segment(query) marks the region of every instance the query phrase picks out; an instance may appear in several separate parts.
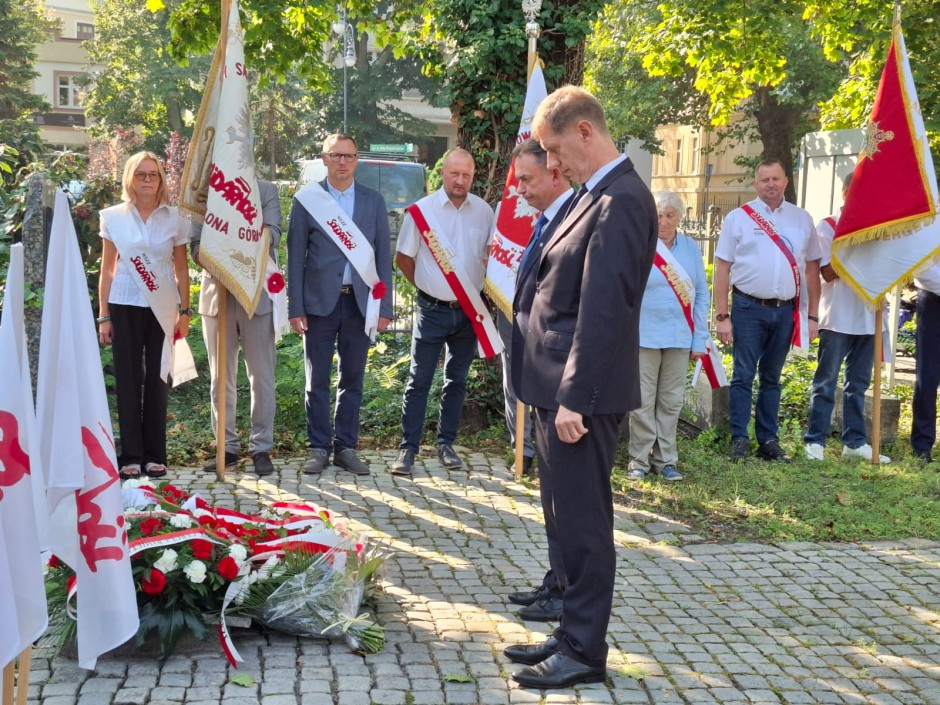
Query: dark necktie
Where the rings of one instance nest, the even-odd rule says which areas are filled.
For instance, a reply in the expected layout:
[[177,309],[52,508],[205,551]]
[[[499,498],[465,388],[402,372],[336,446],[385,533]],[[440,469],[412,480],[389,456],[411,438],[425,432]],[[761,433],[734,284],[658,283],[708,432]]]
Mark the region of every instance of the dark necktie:
[[538,249],[538,244],[543,229],[548,222],[548,220],[543,213],[537,220],[534,232],[524,252],[520,266],[520,270],[526,267],[526,265],[534,250]]
[[575,208],[584,195],[588,193],[588,189],[586,185],[582,185],[576,193],[565,213],[563,220],[568,217],[568,216]]

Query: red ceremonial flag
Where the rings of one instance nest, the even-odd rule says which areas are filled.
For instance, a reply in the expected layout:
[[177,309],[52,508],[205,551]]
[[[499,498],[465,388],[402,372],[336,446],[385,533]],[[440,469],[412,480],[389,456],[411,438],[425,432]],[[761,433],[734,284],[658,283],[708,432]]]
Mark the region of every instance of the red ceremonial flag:
[[872,113],[865,127],[865,143],[856,166],[843,210],[837,224],[832,247],[832,264],[840,276],[867,302],[873,305],[895,286],[930,264],[940,249],[940,225],[936,221],[938,199],[937,184],[925,128],[900,26],[896,24]]
[[34,484],[42,484],[42,475],[35,457],[36,442],[34,409],[24,327],[24,264],[22,243],[10,247],[10,260],[0,323],[0,366],[3,370],[3,382],[0,386],[0,667],[5,666],[43,634],[47,626],[48,616],[43,580],[39,533],[34,502]]
[[77,573],[77,619],[78,663],[82,668],[94,669],[97,657],[134,637],[139,625],[135,589],[132,576],[114,442],[95,324],[77,239],[66,196],[60,189],[56,196],[45,281],[37,391],[38,435],[43,466],[48,468],[47,494],[52,527],[51,538],[53,552]]
[[[509,319],[511,316],[512,300],[514,296],[516,273],[525,249],[532,235],[539,212],[528,205],[524,198],[517,194],[518,180],[515,175],[514,159],[508,172],[495,226],[495,231],[487,267],[484,290]],[[517,145],[531,137],[531,122],[539,105],[548,95],[541,68],[537,64],[529,79],[521,122],[517,135]]]

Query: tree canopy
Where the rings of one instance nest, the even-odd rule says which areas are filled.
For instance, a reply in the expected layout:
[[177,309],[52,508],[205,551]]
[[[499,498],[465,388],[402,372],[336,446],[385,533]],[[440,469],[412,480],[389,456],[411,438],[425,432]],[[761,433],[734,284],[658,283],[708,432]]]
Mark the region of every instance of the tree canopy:
[[32,81],[39,75],[35,69],[37,54],[36,48],[58,28],[58,21],[47,16],[42,0],[0,0],[0,79],[0,121],[26,117],[33,113],[47,111],[50,107],[43,97],[32,92]]

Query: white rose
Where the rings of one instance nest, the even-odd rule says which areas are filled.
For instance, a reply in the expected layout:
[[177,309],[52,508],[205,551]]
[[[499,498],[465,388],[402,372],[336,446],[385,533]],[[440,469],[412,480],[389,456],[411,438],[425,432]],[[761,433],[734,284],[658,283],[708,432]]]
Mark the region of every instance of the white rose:
[[207,571],[206,565],[203,561],[197,560],[193,560],[184,568],[183,572],[192,583],[201,583],[206,579]]
[[185,514],[174,514],[169,521],[172,527],[184,529],[191,527],[193,522],[191,518]]
[[213,516],[211,512],[205,509],[201,508],[196,508],[192,510],[194,516],[198,518],[205,516]]
[[160,558],[155,562],[153,567],[166,574],[177,568],[177,552],[171,549],[165,549],[162,553]]
[[239,564],[245,561],[248,555],[247,549],[241,544],[235,542],[229,549],[228,554],[236,560]]

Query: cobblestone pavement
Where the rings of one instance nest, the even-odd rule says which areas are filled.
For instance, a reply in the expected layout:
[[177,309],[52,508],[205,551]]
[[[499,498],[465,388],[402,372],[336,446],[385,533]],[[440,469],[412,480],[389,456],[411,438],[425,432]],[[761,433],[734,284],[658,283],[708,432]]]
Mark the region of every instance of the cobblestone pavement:
[[522,622],[504,596],[541,578],[547,562],[537,489],[513,481],[504,461],[464,451],[470,471],[445,471],[427,450],[416,466],[414,479],[393,478],[387,471],[395,452],[365,452],[374,474],[360,479],[331,466],[319,479],[301,474],[301,460],[276,461],[277,474],[259,480],[245,468],[220,483],[198,469],[175,472],[174,482],[218,503],[250,511],[274,499],[303,499],[321,503],[387,540],[395,551],[385,573],[378,615],[389,640],[383,653],[363,658],[350,653],[345,645],[245,630],[234,637],[256,685],[238,686],[215,641],[202,642],[164,662],[124,655],[100,659],[95,672],[81,671],[72,659],[35,656],[29,693],[32,705],[83,705],[219,705],[382,705],[544,703],[600,704],[805,703],[940,704],[940,543],[921,541],[864,544],[711,545],[679,523],[625,506],[617,507],[618,578],[610,630],[609,680],[605,683],[546,693],[518,688],[508,677],[514,667],[500,652],[508,644],[544,639],[551,625]]

